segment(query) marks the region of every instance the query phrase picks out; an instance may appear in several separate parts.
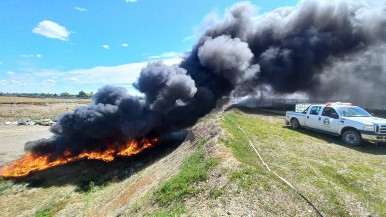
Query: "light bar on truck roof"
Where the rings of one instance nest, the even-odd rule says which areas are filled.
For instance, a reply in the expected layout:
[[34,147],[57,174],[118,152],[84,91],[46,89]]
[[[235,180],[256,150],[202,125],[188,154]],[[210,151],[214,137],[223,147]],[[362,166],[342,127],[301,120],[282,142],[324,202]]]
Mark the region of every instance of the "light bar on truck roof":
[[351,105],[353,104],[351,103],[334,102],[328,102],[324,105],[329,106],[344,105],[352,106]]

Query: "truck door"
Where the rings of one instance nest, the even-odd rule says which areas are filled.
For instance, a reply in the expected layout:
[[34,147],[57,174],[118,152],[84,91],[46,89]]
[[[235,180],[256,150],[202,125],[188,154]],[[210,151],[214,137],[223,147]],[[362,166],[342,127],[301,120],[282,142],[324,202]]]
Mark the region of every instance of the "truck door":
[[333,133],[338,133],[339,124],[340,124],[339,116],[337,112],[334,108],[330,107],[325,107],[322,112],[321,116],[320,117],[320,121],[318,122],[318,126],[317,128],[321,130]]
[[319,115],[319,114],[321,110],[321,106],[312,106],[309,112],[306,116],[306,120],[305,125],[310,128],[313,128],[318,129]]

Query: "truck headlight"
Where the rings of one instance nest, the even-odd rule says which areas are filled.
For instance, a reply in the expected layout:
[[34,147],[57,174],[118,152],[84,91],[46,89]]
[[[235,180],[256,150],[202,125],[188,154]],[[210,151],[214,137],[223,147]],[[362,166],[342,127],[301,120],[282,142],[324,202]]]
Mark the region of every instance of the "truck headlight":
[[365,125],[363,129],[365,131],[374,131],[374,125]]

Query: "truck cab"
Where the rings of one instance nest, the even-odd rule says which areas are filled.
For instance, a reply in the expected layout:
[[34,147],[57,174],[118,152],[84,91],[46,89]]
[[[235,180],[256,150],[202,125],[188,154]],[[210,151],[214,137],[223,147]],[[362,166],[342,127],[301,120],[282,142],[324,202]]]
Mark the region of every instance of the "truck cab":
[[308,108],[301,112],[286,112],[286,116],[285,120],[287,125],[289,125],[294,129],[301,127],[342,137],[343,142],[348,145],[355,146],[361,145],[364,140],[372,142],[386,142],[386,119],[374,117],[366,111],[360,107],[351,105],[351,103],[328,103],[324,104],[319,104],[309,105]]

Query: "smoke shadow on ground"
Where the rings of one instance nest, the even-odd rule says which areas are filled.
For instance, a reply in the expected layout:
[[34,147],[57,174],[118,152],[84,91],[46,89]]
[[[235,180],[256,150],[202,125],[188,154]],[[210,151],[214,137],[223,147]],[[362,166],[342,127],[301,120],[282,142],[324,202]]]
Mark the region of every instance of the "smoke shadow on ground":
[[92,188],[98,186],[104,186],[110,183],[122,181],[132,176],[171,153],[183,142],[188,132],[184,131],[180,133],[166,136],[157,145],[146,150],[134,156],[118,158],[111,162],[107,162],[96,160],[82,160],[68,164],[50,168],[42,171],[35,172],[25,177],[14,179],[9,179],[16,183],[26,183],[28,188],[42,187],[45,188],[55,186],[76,185],[76,192],[88,192]]
[[[368,142],[365,141],[361,146],[353,147],[355,146],[348,146],[344,144],[343,143],[340,136],[335,136],[311,130],[303,129],[298,129],[300,130],[296,130],[296,131],[325,141],[333,144],[348,148],[365,153],[376,155],[386,155],[386,144],[382,143],[376,144]],[[289,129],[293,130],[288,126],[283,126],[283,128]]]

